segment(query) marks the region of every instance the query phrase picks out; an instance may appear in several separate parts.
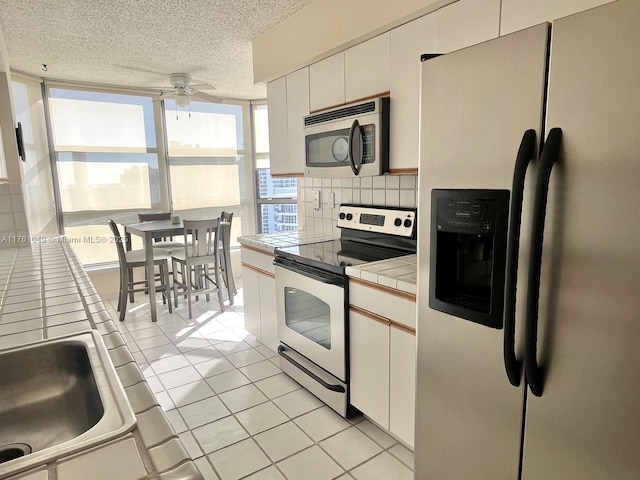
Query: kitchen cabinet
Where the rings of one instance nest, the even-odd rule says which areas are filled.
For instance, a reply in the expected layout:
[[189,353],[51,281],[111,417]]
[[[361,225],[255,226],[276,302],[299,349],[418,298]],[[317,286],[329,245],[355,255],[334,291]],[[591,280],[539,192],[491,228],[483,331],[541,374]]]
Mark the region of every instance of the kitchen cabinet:
[[345,85],[344,80],[345,56],[344,52],[340,52],[309,66],[309,102],[310,110],[313,111],[341,105],[345,103]]
[[349,325],[350,341],[350,393],[351,403],[373,421],[412,447],[414,442],[415,377],[416,359],[415,331],[416,317],[415,296],[351,277],[349,298],[350,308]]
[[390,59],[390,33],[386,32],[309,66],[309,96],[310,110],[314,111],[334,107],[389,91]]
[[350,394],[351,404],[357,408],[385,429],[389,429],[389,398],[390,394],[389,371],[389,342],[390,334],[388,321],[364,314],[355,310],[351,310],[349,315],[350,347]]
[[348,49],[344,53],[345,99],[347,103],[370,96],[389,91],[390,61],[390,32],[386,32]]
[[297,71],[268,83],[267,88],[268,115],[269,123],[270,165],[271,176],[302,176],[304,171],[304,148],[303,117],[309,113],[309,69],[305,67]]
[[266,346],[275,352],[278,346],[277,331],[277,321],[275,301],[275,280],[273,263],[274,255],[244,246],[241,248],[244,307],[244,313],[245,329],[253,335]]
[[420,55],[424,53],[437,53],[437,14],[435,12],[398,27],[390,32],[390,89],[391,93],[390,110],[390,173],[404,173],[417,174],[419,159],[419,117],[420,113],[418,100],[420,93],[420,76],[421,68]]
[[500,0],[462,0],[437,10],[437,50],[441,53],[446,53],[485,41],[499,36],[500,22]]
[[608,3],[614,0],[565,0],[561,2],[554,0],[540,0],[533,2],[529,0],[502,0],[500,34],[505,35],[546,21],[550,21],[601,5]]
[[291,174],[303,175],[305,163],[305,146],[303,126],[303,120],[304,116],[309,114],[309,68],[303,68],[286,76],[287,125],[288,151],[288,173]]
[[267,83],[268,118],[269,126],[269,140],[270,170],[272,175],[277,174],[288,174],[289,166],[288,141],[288,123],[286,81],[286,76]]

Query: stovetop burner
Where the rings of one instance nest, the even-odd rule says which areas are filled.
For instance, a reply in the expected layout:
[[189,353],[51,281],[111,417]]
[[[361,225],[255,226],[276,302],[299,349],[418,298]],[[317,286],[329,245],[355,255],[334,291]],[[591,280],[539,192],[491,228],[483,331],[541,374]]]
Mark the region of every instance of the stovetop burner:
[[341,229],[341,237],[338,239],[302,245],[279,248],[275,250],[276,255],[318,268],[342,274],[347,266],[353,266],[413,254],[416,250],[415,209],[396,209],[392,208],[350,205],[340,205],[338,217],[338,225]]

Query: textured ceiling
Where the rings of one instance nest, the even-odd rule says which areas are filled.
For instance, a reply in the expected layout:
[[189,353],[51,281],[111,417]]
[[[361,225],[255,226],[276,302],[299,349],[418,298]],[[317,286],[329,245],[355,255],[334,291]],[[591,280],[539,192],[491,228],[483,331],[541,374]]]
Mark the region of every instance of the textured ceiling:
[[[52,79],[137,87],[169,87],[169,73],[184,72],[192,75],[194,83],[205,83],[215,86],[217,90],[206,92],[225,97],[252,99],[266,97],[265,86],[253,84],[251,40],[310,4],[314,0],[0,0],[0,25],[8,49],[10,69]],[[42,72],[42,64],[47,64],[48,72]]]

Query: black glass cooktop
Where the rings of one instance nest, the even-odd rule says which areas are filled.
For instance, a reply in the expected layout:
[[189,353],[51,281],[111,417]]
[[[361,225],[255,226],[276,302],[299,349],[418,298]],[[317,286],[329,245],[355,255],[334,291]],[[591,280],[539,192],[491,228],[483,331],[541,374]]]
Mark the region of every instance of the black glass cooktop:
[[344,273],[344,269],[348,266],[355,266],[380,260],[388,259],[415,253],[414,251],[378,246],[365,243],[355,240],[338,239],[323,242],[280,248],[275,249],[276,256],[289,258],[298,262],[338,273]]

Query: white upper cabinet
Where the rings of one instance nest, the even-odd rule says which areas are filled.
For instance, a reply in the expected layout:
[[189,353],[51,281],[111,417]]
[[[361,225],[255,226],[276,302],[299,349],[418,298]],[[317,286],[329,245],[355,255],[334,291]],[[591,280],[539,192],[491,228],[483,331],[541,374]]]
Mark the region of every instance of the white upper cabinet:
[[545,22],[550,21],[607,3],[609,3],[614,0],[537,0],[532,2],[531,0],[502,0],[501,25],[500,34],[503,35]]
[[282,77],[267,84],[267,94],[269,129],[270,167],[272,175],[303,175],[304,169],[304,150],[303,117],[309,113],[309,69],[305,67],[284,77]]
[[420,55],[424,53],[437,53],[436,35],[437,31],[437,18],[436,13],[432,13],[396,28],[390,32],[390,87],[391,94],[390,107],[390,172],[397,172],[409,169],[417,170],[419,162],[419,103],[421,66]]
[[309,66],[309,105],[311,111],[328,108],[345,103],[345,52],[340,52]]
[[305,67],[286,76],[286,96],[287,106],[289,173],[303,175],[305,162],[305,145],[303,127],[303,120],[304,116],[309,114],[309,69]]
[[389,91],[390,83],[390,31],[373,38],[346,50],[344,60],[345,84],[345,99],[347,103],[366,97]]
[[441,53],[446,53],[489,40],[499,36],[501,0],[461,0],[437,10],[437,50]]
[[268,119],[269,125],[269,134],[270,166],[271,174],[284,174],[289,173],[288,139],[286,78],[282,77],[267,84]]

